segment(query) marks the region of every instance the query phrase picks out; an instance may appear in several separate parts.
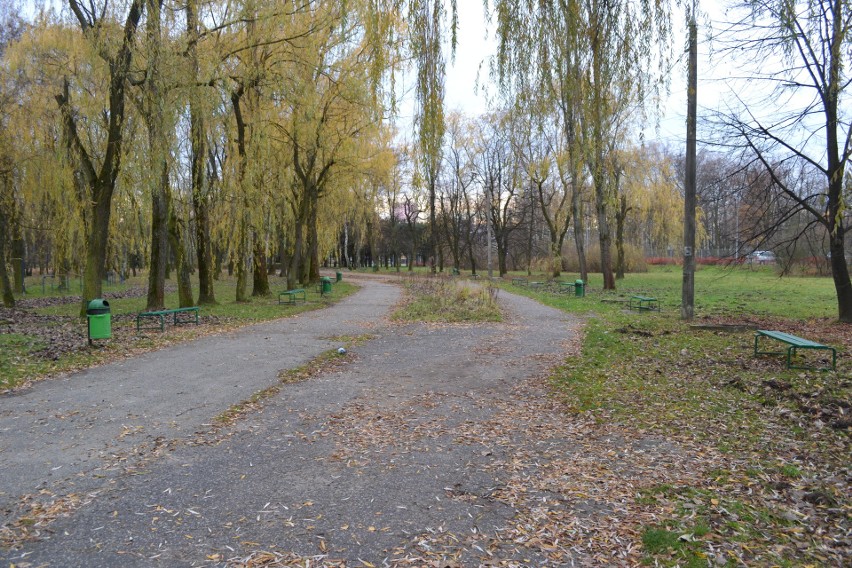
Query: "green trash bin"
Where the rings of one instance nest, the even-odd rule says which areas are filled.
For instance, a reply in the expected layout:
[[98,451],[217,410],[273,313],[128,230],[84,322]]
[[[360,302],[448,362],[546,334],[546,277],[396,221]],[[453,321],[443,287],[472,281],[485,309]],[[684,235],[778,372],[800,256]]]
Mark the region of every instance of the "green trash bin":
[[336,274],[336,282],[341,282],[343,278],[343,275],[341,271],[337,271]]
[[111,314],[109,302],[103,299],[94,299],[88,303],[86,312],[88,323],[88,332],[89,344],[94,339],[107,339],[111,338]]
[[583,297],[585,294],[584,290],[585,286],[584,281],[580,279],[576,279],[578,280],[575,280],[575,296],[578,297]]
[[321,295],[332,293],[332,281],[330,277],[321,277]]

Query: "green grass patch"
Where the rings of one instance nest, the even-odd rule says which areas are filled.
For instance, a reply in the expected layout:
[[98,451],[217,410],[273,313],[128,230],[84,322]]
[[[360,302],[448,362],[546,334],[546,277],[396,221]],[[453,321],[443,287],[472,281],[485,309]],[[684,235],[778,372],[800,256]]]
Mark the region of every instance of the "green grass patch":
[[451,323],[501,321],[501,313],[496,298],[496,288],[482,287],[443,278],[410,278],[405,283],[408,299],[404,306],[392,314],[393,319],[404,321],[419,321]]
[[[736,324],[744,328],[702,328],[680,320],[681,269],[656,267],[646,274],[631,274],[617,283],[618,291],[602,292],[595,274],[584,298],[512,285],[508,276],[502,287],[568,312],[588,316],[581,351],[554,371],[552,385],[571,409],[606,423],[717,451],[737,467],[720,464],[706,471],[697,488],[664,486],[637,491],[634,505],[654,511],[657,525],[641,528],[647,563],[666,566],[707,566],[710,550],[723,551],[725,556],[711,561],[759,565],[826,564],[825,554],[842,535],[837,528],[843,519],[814,512],[790,513],[789,491],[797,491],[819,507],[850,507],[850,497],[835,480],[848,478],[849,428],[842,426],[852,394],[849,364],[845,355],[849,334],[836,323],[837,305],[831,278],[781,278],[769,267],[757,269],[702,267],[696,274],[695,324]],[[837,372],[786,370],[782,357],[753,357],[753,333],[749,327],[786,331],[839,348]],[[657,297],[661,312],[637,312],[626,309],[631,295]],[[819,523],[819,529],[802,522]],[[563,274],[563,281],[577,277]]]
[[[43,294],[39,282],[28,282],[26,299],[45,306],[26,309],[44,317],[23,323],[22,333],[0,335],[0,389],[13,388],[27,381],[84,368],[199,337],[212,332],[275,319],[329,306],[356,291],[358,286],[344,281],[334,284],[330,294],[320,295],[314,287],[306,287],[307,301],[292,305],[278,303],[278,290],[286,290],[286,280],[270,276],[271,295],[254,297],[245,302],[235,302],[235,281],[227,278],[214,281],[214,290],[218,304],[201,306],[199,311],[200,325],[167,326],[164,333],[157,330],[136,331],[136,314],[145,310],[146,298],[143,291],[147,283],[141,276],[119,284],[105,285],[104,291],[119,294],[109,300],[112,324],[112,339],[97,341],[93,348],[87,345],[87,319],[79,317],[80,304],[75,301],[69,303],[62,300],[80,291],[73,284],[70,291],[51,290],[47,283]],[[179,303],[177,291],[166,293],[164,301],[166,308],[177,308]],[[193,289],[196,299],[199,291]]]
[[38,351],[44,347],[44,341],[39,339],[19,334],[1,334],[0,339],[0,388],[7,388],[15,385],[15,377],[21,374],[29,374],[37,372],[49,364],[33,358],[30,354]]

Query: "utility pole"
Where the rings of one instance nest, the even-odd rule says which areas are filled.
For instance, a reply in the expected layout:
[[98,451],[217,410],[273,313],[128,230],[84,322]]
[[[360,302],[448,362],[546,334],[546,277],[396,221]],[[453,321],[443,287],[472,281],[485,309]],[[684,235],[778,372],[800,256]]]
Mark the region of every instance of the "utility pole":
[[693,1],[692,11],[689,26],[688,98],[687,121],[687,135],[685,165],[684,235],[683,277],[681,315],[682,320],[691,321],[694,316],[694,280],[695,276],[696,190],[697,90],[697,30],[695,12],[695,1]]
[[492,257],[492,226],[491,226],[493,210],[492,197],[491,193],[489,190],[488,200],[487,223],[486,221],[487,231],[487,265],[489,281],[493,278]]

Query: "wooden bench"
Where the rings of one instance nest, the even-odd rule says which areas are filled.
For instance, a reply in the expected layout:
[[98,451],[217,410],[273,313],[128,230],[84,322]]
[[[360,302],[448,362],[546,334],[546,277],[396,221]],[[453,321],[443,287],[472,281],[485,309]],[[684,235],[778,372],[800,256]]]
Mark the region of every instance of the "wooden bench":
[[[782,355],[786,354],[787,369],[810,369],[815,367],[805,366],[796,366],[792,364],[792,360],[796,353],[797,349],[826,350],[832,353],[831,371],[836,369],[836,349],[832,347],[799,337],[785,332],[765,330],[758,330],[755,332],[754,355]],[[790,346],[784,351],[761,351],[759,348],[759,342],[762,337],[773,339],[785,343]],[[823,370],[829,370],[826,366]]]
[[512,281],[512,285],[521,286],[527,286],[528,284],[528,280],[524,278],[513,278]]
[[559,293],[567,293],[574,292],[576,286],[575,282],[561,281],[557,283],[558,288],[555,290]]
[[[306,291],[300,288],[298,289],[293,289],[285,291],[279,292],[278,299],[278,305],[285,303],[290,304],[296,304],[298,300],[306,301]],[[281,299],[286,297],[287,299],[286,303]]]
[[[199,322],[198,316],[199,306],[172,309],[137,313],[137,333],[143,329],[158,329],[163,332],[165,325],[165,318],[171,314],[173,317],[173,325],[176,326],[185,323],[193,323],[193,320],[183,320],[179,318],[180,314],[188,313],[194,315],[194,322],[197,326]],[[142,326],[142,322],[149,318],[158,320],[158,325],[150,326]]]
[[628,308],[632,310],[647,311],[659,311],[658,299],[651,297],[633,295],[628,303]]

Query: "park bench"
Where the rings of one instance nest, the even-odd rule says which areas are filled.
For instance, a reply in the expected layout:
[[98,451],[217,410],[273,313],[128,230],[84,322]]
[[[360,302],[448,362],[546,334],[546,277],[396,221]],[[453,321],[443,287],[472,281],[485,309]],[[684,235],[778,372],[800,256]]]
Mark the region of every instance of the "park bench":
[[527,286],[529,281],[525,278],[513,278],[512,281],[512,285],[521,286]]
[[[792,360],[798,349],[824,350],[831,351],[832,360],[831,365],[832,370],[836,369],[836,349],[832,347],[799,337],[785,332],[765,330],[757,330],[755,334],[754,355],[786,355],[787,369],[809,369],[815,367],[805,366],[796,366],[792,364]],[[760,351],[759,346],[760,338],[769,338],[779,341],[788,345],[785,351]],[[829,368],[823,368],[824,371]]]
[[555,290],[559,293],[567,293],[574,292],[576,286],[575,282],[559,281],[557,284],[558,288]]
[[647,311],[659,311],[658,298],[635,295],[631,297],[628,303],[628,308],[632,310]]
[[[177,326],[184,323],[193,323],[193,319],[185,320],[179,318],[180,314],[189,314],[194,315],[194,322],[197,326],[199,322],[198,315],[199,308],[197,306],[172,309],[144,312],[137,314],[137,332],[143,329],[158,329],[163,332],[165,325],[165,318],[171,314],[173,317],[173,325]],[[142,326],[142,322],[147,319],[156,319],[159,324],[151,326]]]
[[[279,292],[278,299],[278,305],[285,303],[290,304],[296,304],[298,300],[306,301],[306,290],[299,288]],[[286,297],[287,299],[286,303],[282,299]]]

